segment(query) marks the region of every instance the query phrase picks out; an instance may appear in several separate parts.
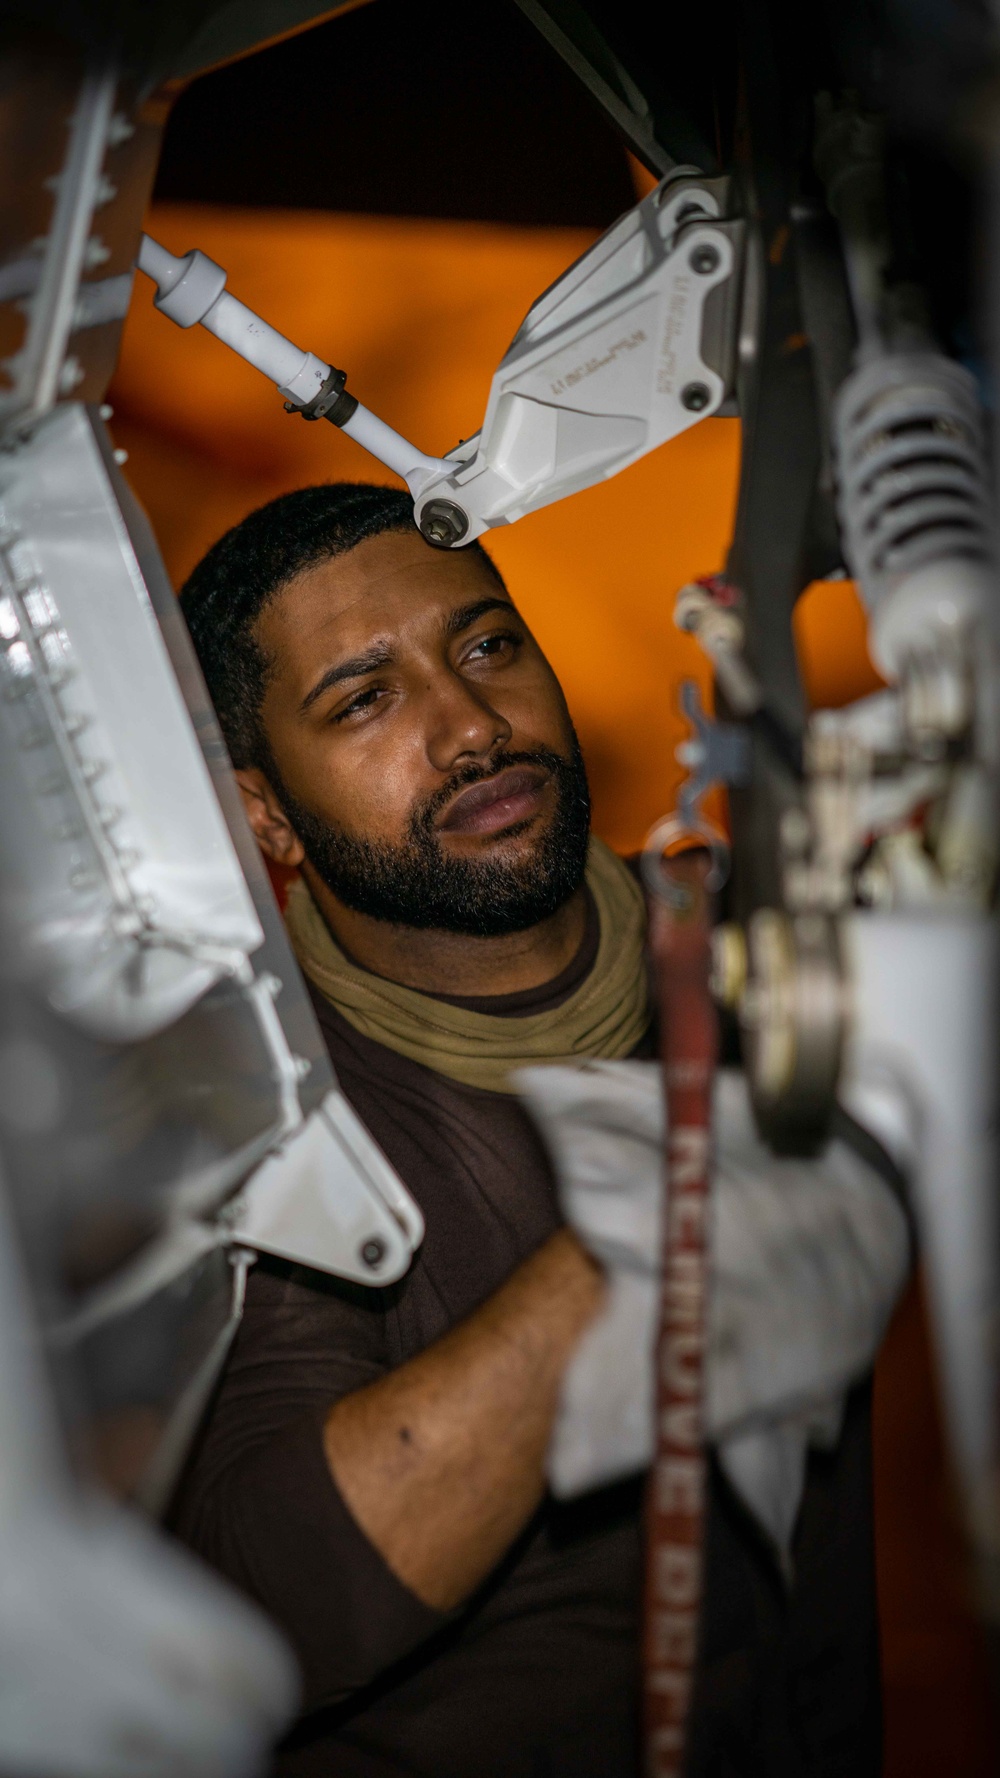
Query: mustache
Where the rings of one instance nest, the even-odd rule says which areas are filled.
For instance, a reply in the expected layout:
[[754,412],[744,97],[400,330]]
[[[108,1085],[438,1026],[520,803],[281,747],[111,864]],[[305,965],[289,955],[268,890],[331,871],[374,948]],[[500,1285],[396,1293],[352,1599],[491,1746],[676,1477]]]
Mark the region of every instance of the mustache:
[[528,765],[540,768],[558,778],[572,762],[546,747],[532,750],[498,750],[483,765],[472,762],[457,771],[436,791],[412,812],[410,827],[414,837],[426,835],[432,831],[437,817],[460,790],[493,777],[510,767]]

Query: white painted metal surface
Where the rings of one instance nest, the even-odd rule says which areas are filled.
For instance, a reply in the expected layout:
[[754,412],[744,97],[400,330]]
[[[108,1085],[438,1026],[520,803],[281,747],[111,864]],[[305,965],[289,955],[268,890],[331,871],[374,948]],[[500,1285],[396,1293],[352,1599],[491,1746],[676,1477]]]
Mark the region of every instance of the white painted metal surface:
[[102,452],[85,409],[64,404],[47,416],[26,441],[0,459],[0,715],[10,762],[2,786],[8,920],[24,938],[23,972],[43,985],[51,1005],[98,1036],[113,1041],[147,1036],[173,1021],[220,977],[238,970],[264,937],[121,517]]
[[460,542],[609,477],[719,409],[728,391],[725,367],[708,362],[704,348],[706,303],[713,294],[738,281],[740,229],[714,223],[719,201],[705,181],[666,182],[616,223],[531,309],[494,376],[481,433],[449,454],[456,466],[424,486],[417,502],[417,523],[429,502],[446,496],[468,516],[469,528]]
[[268,1748],[295,1708],[297,1683],[292,1657],[277,1632],[249,1605],[126,1509],[81,1493],[68,1472],[3,1189],[0,1185],[0,1587],[0,1771],[16,1778],[237,1778],[250,1778],[264,1769]]
[[403,1276],[423,1235],[423,1220],[415,1204],[349,1104],[338,1094],[332,1095],[285,1147],[263,1163],[226,1213],[226,1223],[237,1243],[368,1285],[386,1285]]
[[[852,1007],[842,1095],[850,1109],[898,1150],[911,1142],[913,1189],[934,1325],[944,1407],[956,1471],[979,1556],[980,1577],[992,1570],[994,1615],[1000,1607],[1000,1403],[997,1398],[997,1332],[1000,1322],[1000,1165],[997,1124],[1000,1077],[997,1052],[998,934],[993,917],[930,912],[858,913],[845,917],[843,929]],[[895,1088],[911,1106],[911,1131],[881,1131],[875,1098],[882,1080]]]

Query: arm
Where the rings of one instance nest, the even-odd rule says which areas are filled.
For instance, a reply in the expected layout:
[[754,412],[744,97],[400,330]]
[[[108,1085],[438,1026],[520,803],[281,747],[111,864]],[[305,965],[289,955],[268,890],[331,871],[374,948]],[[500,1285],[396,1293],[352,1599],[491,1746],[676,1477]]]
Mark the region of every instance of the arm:
[[334,1480],[349,1510],[396,1576],[426,1605],[445,1612],[460,1603],[493,1568],[535,1510],[544,1490],[544,1459],[564,1369],[579,1338],[601,1304],[604,1288],[600,1271],[569,1231],[558,1231],[469,1318],[401,1368],[341,1399],[328,1413],[325,1426],[325,1455]]

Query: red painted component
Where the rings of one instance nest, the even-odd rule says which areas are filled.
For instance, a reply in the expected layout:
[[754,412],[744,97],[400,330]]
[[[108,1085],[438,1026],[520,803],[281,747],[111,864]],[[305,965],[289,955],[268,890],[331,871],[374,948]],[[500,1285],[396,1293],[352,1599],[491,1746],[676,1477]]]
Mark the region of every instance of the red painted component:
[[717,1020],[709,990],[710,944],[709,898],[704,885],[711,864],[702,852],[664,861],[664,871],[677,890],[670,902],[655,900],[650,909],[650,938],[657,981],[667,1123],[666,1197],[657,1374],[657,1442],[647,1505],[647,1557],[644,1626],[644,1670],[646,1778],[680,1778],[684,1771],[686,1733],[697,1650],[703,1571],[703,1542],[707,1463],[704,1439],[704,1395],[709,1249],[711,1091],[717,1051]]
[[742,594],[739,588],[720,574],[697,576],[692,584],[702,588],[709,594],[715,604],[727,608],[741,604]]

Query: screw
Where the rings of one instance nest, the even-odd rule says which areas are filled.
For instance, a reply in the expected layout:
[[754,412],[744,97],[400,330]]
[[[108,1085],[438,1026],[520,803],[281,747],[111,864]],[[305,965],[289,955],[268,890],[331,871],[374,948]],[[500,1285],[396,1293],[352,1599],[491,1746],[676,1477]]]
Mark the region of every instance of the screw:
[[716,270],[721,260],[717,248],[705,242],[693,249],[689,257],[689,264],[696,273],[703,275],[708,275]]
[[58,380],[60,394],[68,395],[84,380],[85,372],[78,359],[71,355],[66,358],[61,367]]
[[385,1243],[378,1237],[372,1237],[363,1243],[360,1249],[360,1256],[364,1264],[372,1269],[377,1268],[381,1263],[385,1255]]
[[135,132],[135,128],[122,113],[115,113],[109,121],[106,139],[109,147],[114,148],[131,138]]
[[86,269],[91,270],[103,264],[112,257],[111,249],[96,235],[87,240],[84,252],[84,264]]
[[458,543],[468,530],[469,526],[467,515],[457,504],[445,499],[430,500],[420,516],[419,527],[425,539],[435,547],[449,548]]
[[688,410],[694,412],[701,412],[707,407],[711,399],[711,392],[706,384],[699,382],[694,382],[685,386],[681,392],[681,403]]

